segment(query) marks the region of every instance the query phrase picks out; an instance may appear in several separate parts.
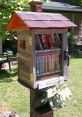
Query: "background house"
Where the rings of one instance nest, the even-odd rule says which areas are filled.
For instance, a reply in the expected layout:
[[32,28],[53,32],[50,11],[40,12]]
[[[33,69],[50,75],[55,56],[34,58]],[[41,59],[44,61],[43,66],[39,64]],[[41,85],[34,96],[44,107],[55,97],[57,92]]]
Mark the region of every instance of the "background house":
[[[53,2],[47,2],[43,3],[43,11],[48,12],[60,13],[67,17],[68,18],[72,21],[77,25],[77,28],[72,28],[72,31],[75,35],[75,43],[78,45],[82,45],[82,7],[78,5],[74,5],[72,1],[71,3],[71,0],[67,1],[69,0],[65,1],[67,0],[57,0],[57,3],[56,0],[54,1],[56,2],[51,1]],[[63,2],[60,2],[61,1]]]

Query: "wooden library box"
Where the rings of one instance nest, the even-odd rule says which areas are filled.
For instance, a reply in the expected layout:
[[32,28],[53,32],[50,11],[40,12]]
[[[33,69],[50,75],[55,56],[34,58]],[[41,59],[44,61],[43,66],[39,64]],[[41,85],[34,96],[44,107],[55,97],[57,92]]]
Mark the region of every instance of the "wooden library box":
[[76,26],[74,23],[73,23],[68,19],[60,14],[44,13],[31,12],[27,12],[15,11],[12,16],[7,26],[7,29],[12,29],[16,31],[17,31],[18,43],[18,79],[27,85],[27,87],[33,88],[34,89],[39,88],[37,89],[41,89],[59,84],[64,82],[64,80],[67,80],[67,74],[68,69],[67,65],[68,61],[68,51],[67,36],[68,28]]

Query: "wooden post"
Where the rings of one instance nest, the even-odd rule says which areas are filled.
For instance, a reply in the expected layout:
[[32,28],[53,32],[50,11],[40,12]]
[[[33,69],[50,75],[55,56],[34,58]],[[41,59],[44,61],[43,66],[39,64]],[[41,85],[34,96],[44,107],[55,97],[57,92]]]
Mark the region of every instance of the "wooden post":
[[[38,110],[38,112],[35,110],[36,104],[35,102],[36,98],[37,97],[39,92],[36,90],[32,90],[31,88],[30,93],[30,117],[53,117],[53,111],[50,110],[49,112],[49,109],[45,111],[47,112],[42,112],[45,110],[41,109],[43,110],[40,110],[40,113]],[[42,2],[40,1],[31,1],[29,4],[32,12],[42,12]],[[37,101],[37,103],[38,103],[38,102]]]
[[[50,108],[46,106],[47,107],[42,107],[42,109],[38,109],[38,111],[36,111],[35,106],[36,108],[36,103],[35,102],[37,98],[39,92],[35,90],[30,90],[30,117],[53,117],[53,112]],[[38,102],[37,101],[37,103],[38,103]],[[45,110],[46,110],[46,111],[45,112]]]
[[[64,80],[67,80],[68,78],[68,66],[67,65],[68,61],[66,59],[65,61],[63,57],[63,70]],[[68,44],[67,37],[67,33],[66,31],[63,35],[63,36],[62,40],[63,38],[62,46],[63,52],[66,51],[68,51]],[[63,55],[63,54],[62,53],[62,55]]]

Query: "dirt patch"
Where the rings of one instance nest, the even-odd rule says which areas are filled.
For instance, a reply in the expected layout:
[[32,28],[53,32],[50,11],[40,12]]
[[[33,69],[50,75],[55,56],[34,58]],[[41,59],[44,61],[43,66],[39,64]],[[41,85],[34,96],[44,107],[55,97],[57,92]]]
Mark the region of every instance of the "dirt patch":
[[10,112],[10,111],[6,106],[2,105],[0,105],[0,117],[5,117],[2,115],[6,112]]
[[11,110],[5,106],[4,105],[0,105],[0,117],[18,117],[17,113],[16,112]]

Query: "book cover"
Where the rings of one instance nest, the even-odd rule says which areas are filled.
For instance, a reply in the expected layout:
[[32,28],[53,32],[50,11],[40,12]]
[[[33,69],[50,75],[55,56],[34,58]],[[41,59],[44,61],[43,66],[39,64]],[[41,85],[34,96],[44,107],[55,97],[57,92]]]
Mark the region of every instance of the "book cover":
[[56,59],[55,64],[55,68],[57,72],[59,69],[59,53],[56,52],[55,57],[55,61]]
[[56,47],[58,47],[58,43],[56,34],[54,34],[55,46]]
[[60,48],[61,46],[61,41],[59,35],[60,34],[54,34],[54,39],[56,43],[55,46]]
[[46,45],[43,34],[38,34],[41,45],[42,49],[46,49]]
[[44,67],[45,61],[45,56],[41,56],[41,73],[45,73],[45,65]]
[[49,37],[50,39],[49,34],[44,34],[43,37],[44,35],[45,45],[46,43],[46,48],[49,49],[51,48],[50,40]]
[[44,60],[45,72],[48,72],[48,59],[47,54],[45,54],[44,59]]
[[56,34],[57,39],[58,43],[58,47],[61,47],[61,42],[59,34]]
[[37,39],[38,43],[37,46],[38,44],[41,51],[42,49],[42,44],[41,43],[39,34],[37,34]]
[[52,54],[52,71],[55,71],[55,54]]
[[35,50],[40,50],[40,46],[38,42],[37,35],[35,35],[34,39],[35,41],[34,42]]
[[52,70],[52,57],[50,53],[48,56],[48,72],[51,72]]
[[56,39],[55,41],[54,36],[55,35],[51,34],[52,38],[51,37],[52,41],[52,45],[54,46],[51,47],[55,48],[56,46]]
[[37,75],[41,74],[40,73],[40,65],[41,61],[40,63],[41,59],[40,56],[37,56],[36,61],[36,70],[37,68],[36,72],[37,70]]
[[44,37],[46,43],[47,49],[54,48],[55,46],[55,42],[53,34],[46,34],[44,35],[45,39]]

